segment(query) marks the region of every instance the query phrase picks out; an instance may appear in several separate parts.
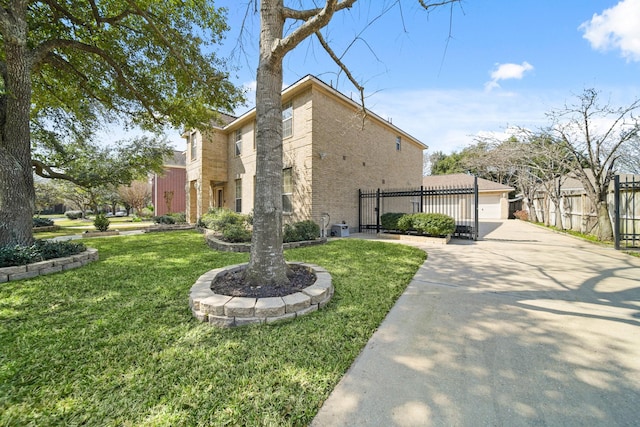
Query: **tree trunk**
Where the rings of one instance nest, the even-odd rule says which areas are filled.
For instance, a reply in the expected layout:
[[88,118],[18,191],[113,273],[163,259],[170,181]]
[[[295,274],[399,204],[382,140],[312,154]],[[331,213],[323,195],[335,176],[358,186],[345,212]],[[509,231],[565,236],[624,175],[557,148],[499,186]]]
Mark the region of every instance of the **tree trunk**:
[[606,201],[599,201],[597,205],[598,227],[597,236],[598,240],[603,241],[613,241],[613,229],[610,218],[609,213],[608,205]]
[[10,29],[8,25],[3,28],[4,50],[7,74],[3,75],[6,93],[0,97],[0,246],[29,245],[33,243],[32,218],[35,207],[35,194],[31,161],[30,131],[31,77],[31,69],[27,46],[27,26],[24,14],[14,14]]
[[261,6],[260,58],[257,74],[256,109],[256,183],[254,205],[254,218],[250,261],[245,273],[245,281],[254,284],[277,286],[289,283],[288,273],[289,269],[284,259],[282,232],[282,177],[283,157],[282,134],[282,105],[281,94],[283,78],[282,69],[282,58],[274,57],[271,49],[282,36],[284,22],[277,8],[270,8],[268,2],[262,1]]

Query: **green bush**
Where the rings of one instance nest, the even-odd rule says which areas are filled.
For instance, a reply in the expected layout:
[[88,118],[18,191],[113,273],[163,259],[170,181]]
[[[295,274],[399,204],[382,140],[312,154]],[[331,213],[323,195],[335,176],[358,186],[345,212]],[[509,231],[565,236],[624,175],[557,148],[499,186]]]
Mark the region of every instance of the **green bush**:
[[222,233],[224,229],[232,225],[238,225],[247,228],[247,216],[241,214],[224,208],[214,208],[206,214],[202,216],[201,220],[205,227],[218,233]]
[[413,214],[406,214],[404,215],[398,219],[397,224],[397,229],[401,231],[406,232],[414,229],[413,224]]
[[74,255],[82,252],[86,250],[86,246],[82,243],[68,242],[56,242],[44,240],[36,240],[32,246],[24,246],[0,247],[0,267],[23,265],[30,263],[42,261],[55,258],[59,258]]
[[153,218],[154,223],[159,224],[164,224],[168,225],[175,224],[176,222],[174,218],[172,216],[168,215],[164,215],[160,216],[157,216]]
[[184,224],[187,222],[185,213],[172,213],[167,215],[171,216],[173,218],[176,224]]
[[291,224],[285,224],[283,231],[283,241],[286,242],[313,240],[317,239],[320,235],[320,227],[314,222],[310,220],[304,220],[306,221],[301,221]]
[[54,221],[48,218],[34,217],[33,218],[33,227],[43,227],[52,226],[54,225]]
[[132,222],[142,222],[142,218],[139,216],[135,216],[132,218]]
[[138,212],[138,215],[143,218],[151,218],[153,215],[153,209],[151,209],[147,207],[148,208],[144,208]]
[[75,219],[79,219],[83,217],[83,215],[82,211],[67,211],[66,210],[65,215],[68,219],[74,220]]
[[381,215],[380,220],[381,227],[385,230],[398,230],[398,221],[406,214],[400,213],[393,213],[389,212]]
[[221,236],[222,240],[230,242],[247,242],[251,240],[251,233],[249,227],[249,223],[250,217],[230,210],[225,208],[214,208],[200,218],[199,223],[208,229],[212,230]]
[[95,218],[93,223],[96,229],[97,230],[103,232],[108,230],[110,223],[109,219],[102,213],[98,214],[97,214]]
[[222,240],[233,243],[246,242],[251,241],[251,233],[244,225],[236,224],[228,224],[222,231]]
[[451,234],[455,231],[456,225],[454,219],[448,215],[436,213],[417,213],[412,215],[412,224],[413,228],[420,233],[435,236],[443,236]]

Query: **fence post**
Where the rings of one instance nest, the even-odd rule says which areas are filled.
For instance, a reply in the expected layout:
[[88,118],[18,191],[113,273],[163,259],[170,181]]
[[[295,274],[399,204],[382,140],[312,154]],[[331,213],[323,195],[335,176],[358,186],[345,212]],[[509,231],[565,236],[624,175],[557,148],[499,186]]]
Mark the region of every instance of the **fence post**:
[[358,188],[358,219],[359,228],[358,230],[360,234],[362,231],[362,190]]
[[425,186],[421,185],[420,190],[420,208],[419,212],[422,213],[424,212],[424,187]]
[[615,249],[620,251],[620,176],[615,174],[614,179],[614,235]]
[[376,206],[375,210],[376,214],[376,233],[380,234],[380,189],[378,188],[376,192]]
[[478,216],[479,210],[478,205],[479,201],[478,192],[478,180],[477,176],[474,176],[474,230],[474,234],[473,239],[474,241],[478,240],[479,234],[479,220]]

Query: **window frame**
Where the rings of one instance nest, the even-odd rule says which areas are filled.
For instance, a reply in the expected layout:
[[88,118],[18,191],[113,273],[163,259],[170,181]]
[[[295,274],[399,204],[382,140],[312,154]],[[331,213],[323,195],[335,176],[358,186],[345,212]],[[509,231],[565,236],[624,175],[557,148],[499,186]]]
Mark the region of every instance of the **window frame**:
[[401,136],[396,136],[396,140],[395,144],[396,146],[396,151],[401,151],[402,141],[402,140]]
[[240,178],[235,180],[235,201],[234,206],[236,214],[237,213],[242,213],[242,179]]
[[290,101],[283,105],[282,110],[282,135],[283,139],[288,138],[293,136],[293,103]]
[[242,129],[240,128],[235,131],[234,136],[234,149],[235,157],[238,157],[242,155]]
[[[294,190],[293,167],[283,168],[282,175],[282,198],[283,214],[293,214],[293,194]],[[288,181],[289,188],[287,188],[287,175],[288,177]],[[288,203],[285,203],[285,200],[288,200]]]

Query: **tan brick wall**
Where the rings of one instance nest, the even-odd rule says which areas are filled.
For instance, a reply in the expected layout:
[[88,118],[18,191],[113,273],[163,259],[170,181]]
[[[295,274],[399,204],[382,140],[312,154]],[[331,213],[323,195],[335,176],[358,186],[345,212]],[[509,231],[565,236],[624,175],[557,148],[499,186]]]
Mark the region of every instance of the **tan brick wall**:
[[185,192],[186,196],[186,214],[189,222],[193,223],[215,205],[215,195],[214,188],[217,183],[227,181],[228,172],[227,147],[227,135],[222,129],[217,128],[203,133],[196,131],[197,145],[195,160],[191,156],[191,148],[187,140],[186,172],[187,176]]
[[[330,213],[332,223],[346,222],[353,232],[358,225],[358,189],[420,187],[422,180],[422,147],[413,138],[373,114],[363,122],[359,107],[319,84],[307,84],[292,93],[285,92],[282,103],[293,102],[293,136],[283,139],[283,166],[292,168],[294,184],[293,213],[284,215],[284,223],[310,219],[320,224],[322,213]],[[255,111],[242,117],[209,139],[211,143],[199,144],[199,157],[202,161],[191,162],[187,154],[187,195],[189,199],[189,187],[199,183],[197,211],[199,217],[216,203],[216,188],[224,188],[225,207],[235,209],[235,179],[242,179],[242,213],[253,211],[254,177],[256,172],[255,131]],[[242,155],[235,156],[236,129],[242,130]],[[396,136],[402,137],[401,151],[396,150]]]
[[[423,147],[411,142],[407,135],[374,116],[366,118],[363,125],[362,112],[349,103],[338,101],[322,89],[314,90],[313,103],[313,219],[320,224],[320,214],[325,211],[331,215],[331,224],[346,222],[353,232],[358,225],[358,189],[384,189],[420,187],[422,180]],[[396,136],[401,136],[401,151],[396,150]]]

